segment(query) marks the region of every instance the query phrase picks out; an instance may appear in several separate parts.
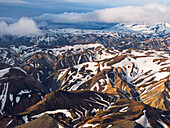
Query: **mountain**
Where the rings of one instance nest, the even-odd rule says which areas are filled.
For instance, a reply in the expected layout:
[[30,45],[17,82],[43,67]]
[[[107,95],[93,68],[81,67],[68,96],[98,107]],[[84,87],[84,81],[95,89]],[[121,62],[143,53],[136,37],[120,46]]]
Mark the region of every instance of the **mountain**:
[[164,34],[169,34],[170,32],[170,23],[120,23],[109,29],[110,31],[114,31],[129,32],[134,32],[146,34],[154,34],[152,35],[161,34],[159,35]]
[[[33,105],[42,99],[43,97],[46,93],[47,89],[36,80],[30,75],[25,72],[24,70],[19,67],[9,67],[8,65],[4,66],[4,64],[0,66],[1,70],[0,71],[0,93],[1,91],[0,100],[0,105],[1,107],[0,112],[0,116],[4,117],[7,115],[13,115],[19,113],[23,111],[27,108]],[[1,127],[2,126],[9,120],[7,119],[3,119],[0,123]]]
[[[39,123],[38,127],[41,126],[44,127],[48,125],[52,128],[56,127],[58,125],[63,125],[60,127],[83,127],[81,128],[90,127],[128,127],[155,127],[153,126],[161,127],[168,126],[169,122],[167,119],[168,114],[160,110],[156,110],[140,102],[126,99],[120,99],[115,102],[115,98],[112,97],[106,94],[99,93],[95,92],[85,91],[76,91],[72,92],[58,91],[45,96],[43,100],[39,102],[35,105],[27,109],[27,111],[23,113],[16,115],[18,120],[12,120],[8,126],[8,127],[12,127],[16,124],[15,121],[24,120],[28,121],[34,119],[26,124],[17,127],[19,128],[30,127],[36,126],[34,125]],[[44,122],[44,118],[48,120]],[[44,126],[41,124],[45,122]],[[64,101],[60,100],[64,98]],[[152,116],[148,116],[151,114],[152,112]]]
[[169,117],[170,103],[169,99],[170,71],[170,52],[165,50],[145,50],[133,49],[117,50],[113,47],[108,48],[99,43],[92,43],[88,44],[80,44],[61,46],[56,47],[40,45],[24,46],[3,46],[0,50],[1,61],[0,66],[0,106],[1,110],[0,121],[1,128],[11,128],[16,127],[20,128],[35,127],[49,127],[53,128],[58,127],[78,127],[82,128],[89,127],[117,127],[142,128],[151,127],[155,128],[164,127],[169,127],[170,123]]
[[170,38],[170,24],[168,23],[159,23],[155,24],[143,23],[131,24],[127,23],[111,24],[107,23],[103,24],[105,28],[101,28],[100,23],[95,23],[96,28],[98,25],[98,29],[93,28],[90,28],[92,24],[89,23],[89,29],[84,26],[88,26],[88,22],[87,24],[84,23],[83,25],[79,26],[79,24],[74,24],[73,26],[69,24],[52,24],[47,26],[41,27],[43,34],[39,36],[22,36],[4,35],[0,35],[0,45],[4,46],[13,45],[18,45],[16,46],[23,45],[29,46],[36,45],[42,45],[55,47],[56,46],[69,45],[82,44],[95,43],[97,42],[102,44],[106,47],[113,47],[118,50],[121,49],[127,49],[132,48],[146,50],[150,49],[154,49],[169,50]]
[[17,126],[16,128],[28,128],[32,127],[37,128],[71,128],[68,126],[64,125],[55,119],[50,116],[51,115],[45,114],[43,116],[39,118],[34,120],[29,123],[22,125]]
[[[64,70],[60,70],[54,74],[53,74],[47,79],[53,79],[52,83],[48,83],[51,85],[59,85],[60,89],[69,91],[76,90],[88,89],[88,90],[101,92],[115,94],[119,92],[118,97],[123,97],[130,98],[143,101],[144,103],[149,104],[153,107],[156,107],[165,110],[169,110],[168,92],[169,92],[168,86],[170,73],[169,72],[169,52],[163,54],[159,51],[148,51],[124,50],[124,51],[105,55],[110,57],[103,60],[97,60],[94,62],[88,62],[68,68]],[[120,93],[123,92],[123,94]]]

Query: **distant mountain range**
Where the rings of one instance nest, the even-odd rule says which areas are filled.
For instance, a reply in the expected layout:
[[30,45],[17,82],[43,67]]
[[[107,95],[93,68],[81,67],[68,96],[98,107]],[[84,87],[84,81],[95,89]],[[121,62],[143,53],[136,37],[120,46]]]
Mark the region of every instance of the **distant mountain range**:
[[[169,93],[170,93],[170,52],[165,50],[156,50],[149,48],[152,50],[129,49],[117,50],[113,47],[106,47],[100,43],[77,44],[78,44],[54,47],[54,46],[41,45],[23,46],[4,46],[0,48],[0,126],[3,128],[30,128],[34,127],[41,128],[109,128],[145,128],[149,127],[156,128],[168,128],[170,125],[169,113],[170,109]],[[108,38],[111,37],[108,35],[102,35]]]
[[165,35],[170,33],[170,23],[156,23],[158,24],[154,23],[156,24],[146,23],[140,23],[134,24],[130,23],[132,24],[125,23],[121,23],[119,24],[118,24],[113,27],[108,29],[108,30],[112,31],[127,32],[132,32],[146,34],[160,35],[164,35],[165,33]]
[[[116,49],[126,49],[131,48],[147,50],[148,49],[154,49],[169,50],[170,38],[170,24],[168,23],[152,24],[143,23],[139,24],[122,24],[124,23],[117,24],[87,23],[80,23],[78,24],[51,24],[47,26],[41,26],[41,28],[44,34],[40,36],[23,36],[1,35],[0,38],[0,45],[28,45],[26,46],[37,45],[53,46],[66,45],[82,44],[93,43],[100,43],[104,45],[106,47],[113,47]],[[87,27],[89,24],[89,28],[87,28]],[[99,24],[98,28],[97,24]],[[91,25],[94,27],[90,27]]]

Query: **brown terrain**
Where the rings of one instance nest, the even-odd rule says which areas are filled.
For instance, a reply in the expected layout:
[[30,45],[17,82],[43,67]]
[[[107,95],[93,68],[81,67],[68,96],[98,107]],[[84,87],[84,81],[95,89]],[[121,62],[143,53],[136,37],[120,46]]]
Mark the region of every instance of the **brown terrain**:
[[[85,44],[57,47],[41,47],[37,46],[31,47],[4,47],[1,49],[0,80],[0,126],[3,128],[11,128],[15,127],[20,128],[29,128],[33,127],[38,128],[89,128],[128,128],[144,128],[148,127],[159,128],[168,128],[170,125],[169,115],[170,107],[169,95],[170,89],[170,52],[162,50],[142,50],[136,49],[116,50],[112,48],[105,48],[102,44],[97,43],[93,44]],[[150,41],[155,41],[155,39],[150,39]],[[165,45],[163,41],[161,45]]]

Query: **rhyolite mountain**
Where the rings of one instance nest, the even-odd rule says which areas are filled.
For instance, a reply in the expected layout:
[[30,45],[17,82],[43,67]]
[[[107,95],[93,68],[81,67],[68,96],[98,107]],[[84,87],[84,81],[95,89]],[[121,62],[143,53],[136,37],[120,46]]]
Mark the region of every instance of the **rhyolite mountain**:
[[[113,23],[103,23],[103,25],[100,23],[76,23],[71,25],[66,23],[60,24],[50,24],[49,22],[49,24],[45,26],[41,26],[40,29],[42,30],[42,34],[37,35],[30,35],[24,36],[5,34],[0,33],[0,45],[4,46],[13,45],[25,45],[29,46],[34,45],[46,45],[48,46],[71,45],[89,43],[93,43],[97,42],[102,44],[106,47],[113,47],[118,50],[119,49],[127,49],[131,48],[147,50],[150,49],[157,49],[168,50],[170,49],[169,45],[170,41],[170,24],[168,23],[157,23],[153,24],[147,23]],[[94,25],[96,27],[91,27]]]
[[46,35],[31,37],[33,36],[27,36],[17,37],[19,36],[6,35],[0,36],[0,45],[4,46],[13,45],[28,45],[26,46],[39,45],[53,46],[67,45],[84,44],[97,42],[102,44],[106,47],[113,47],[118,50],[121,49],[127,49],[131,48],[147,50],[150,49],[154,49],[169,50],[170,48],[169,46],[170,42],[169,34],[163,34],[163,36],[159,36],[153,37],[149,34],[146,35],[138,33],[133,33],[127,32],[129,33],[113,32],[109,32],[101,31],[103,32],[91,33],[85,33],[75,34],[71,33],[61,34],[60,33],[52,34],[47,33]]
[[29,128],[33,127],[38,128],[63,128],[73,128],[71,127],[84,128],[98,127],[105,128],[144,128],[148,127],[159,128],[168,128],[170,125],[170,120],[169,116],[170,106],[169,96],[170,90],[170,52],[162,49],[143,50],[135,49],[115,50],[114,47],[107,48],[103,45],[99,43],[91,43],[89,44],[83,44],[69,45],[57,47],[37,45],[29,46],[3,46],[0,50],[0,126],[3,128],[11,128],[15,127],[20,128]]

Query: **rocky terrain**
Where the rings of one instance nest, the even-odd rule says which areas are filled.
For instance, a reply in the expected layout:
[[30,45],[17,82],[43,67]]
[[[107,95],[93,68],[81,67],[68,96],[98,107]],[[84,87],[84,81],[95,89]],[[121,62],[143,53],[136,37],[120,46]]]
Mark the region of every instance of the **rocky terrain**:
[[68,34],[46,34],[42,36],[36,37],[29,37],[24,36],[22,37],[6,35],[0,37],[0,44],[4,46],[11,45],[25,45],[29,46],[34,45],[41,45],[52,46],[52,47],[56,46],[67,45],[84,44],[93,43],[95,42],[103,44],[106,47],[113,47],[118,50],[121,49],[127,49],[131,48],[147,50],[150,49],[154,49],[169,50],[170,48],[170,40],[169,35],[168,35],[164,37],[156,37],[156,38],[149,35],[146,35],[134,33],[129,33],[109,32],[102,32],[104,33],[90,34],[83,34],[85,33],[77,34]]
[[91,43],[100,43],[104,45],[106,47],[113,47],[118,50],[121,49],[127,49],[132,48],[146,50],[150,49],[155,49],[168,50],[169,52],[170,46],[170,24],[168,23],[159,23],[155,24],[143,23],[134,24],[120,23],[111,24],[89,23],[70,24],[66,24],[62,23],[64,24],[49,24],[45,26],[40,27],[42,34],[38,36],[39,35],[32,36],[34,35],[22,36],[1,34],[0,37],[0,45],[4,46],[13,45],[27,45],[25,46],[39,45],[52,46],[52,47],[64,45],[86,44]]
[[170,90],[170,52],[168,51],[159,49],[155,50],[123,49],[117,50],[113,47],[108,48],[99,43],[91,43],[89,44],[80,44],[54,47],[41,45],[25,46],[2,46],[0,49],[0,126],[3,128],[11,128],[15,127],[20,128],[31,128],[29,127],[42,128],[89,128],[93,127],[96,128],[100,127],[103,128],[144,128],[148,127],[155,128],[168,128],[170,125],[170,120],[169,116],[170,106],[169,96]]

